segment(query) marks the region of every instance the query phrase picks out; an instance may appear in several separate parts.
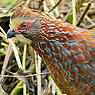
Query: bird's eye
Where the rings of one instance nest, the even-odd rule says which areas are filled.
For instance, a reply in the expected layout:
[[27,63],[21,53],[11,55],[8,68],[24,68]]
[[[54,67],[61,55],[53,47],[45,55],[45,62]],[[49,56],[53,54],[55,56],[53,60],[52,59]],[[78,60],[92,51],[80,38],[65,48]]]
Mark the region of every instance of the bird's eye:
[[27,28],[27,24],[25,22],[23,25],[22,23],[22,28]]
[[24,22],[20,24],[17,30],[25,30],[29,28],[29,26],[30,28],[33,23],[31,22]]

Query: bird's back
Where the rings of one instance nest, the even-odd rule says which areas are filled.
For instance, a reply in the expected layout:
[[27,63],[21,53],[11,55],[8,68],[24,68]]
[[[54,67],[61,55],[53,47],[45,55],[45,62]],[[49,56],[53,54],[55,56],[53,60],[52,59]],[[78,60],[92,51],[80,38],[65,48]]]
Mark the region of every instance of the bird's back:
[[[38,49],[39,53],[45,61],[55,82],[62,92],[66,93],[69,95],[94,95],[95,93],[95,31],[89,31],[85,29],[78,28],[70,24],[55,20],[51,20],[51,18],[49,23],[49,21],[45,19],[45,20],[41,21],[42,26],[40,32],[43,32],[42,35],[45,35],[48,40],[47,43],[46,43],[41,44],[39,48],[41,49]],[[45,21],[46,25],[43,24]]]

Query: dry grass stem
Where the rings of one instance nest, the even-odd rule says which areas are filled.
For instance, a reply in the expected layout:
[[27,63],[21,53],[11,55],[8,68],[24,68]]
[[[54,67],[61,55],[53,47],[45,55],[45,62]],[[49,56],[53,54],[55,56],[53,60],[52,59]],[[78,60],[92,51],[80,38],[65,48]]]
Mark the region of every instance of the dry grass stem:
[[91,24],[95,24],[87,15],[85,15],[85,19],[91,23]]
[[[50,74],[48,73],[50,72],[45,72],[47,73],[44,73],[32,74],[24,76],[20,76],[12,75],[0,75],[0,77],[11,77],[22,78],[26,78],[35,76],[40,75]],[[13,73],[12,73],[10,74],[15,74]]]
[[88,3],[87,7],[85,9],[81,15],[79,20],[77,24],[78,27],[82,21],[84,17],[88,11],[91,5],[91,3]]
[[41,71],[41,58],[35,51],[35,60],[36,68],[37,80],[37,85],[38,91],[38,95],[41,95],[41,75],[39,74]]
[[[5,32],[0,25],[0,29],[2,33],[0,33],[2,37],[7,38],[7,34]],[[3,32],[4,35],[2,35]]]
[[4,62],[1,73],[3,75],[5,72],[5,70],[7,67],[9,59],[12,53],[12,47],[11,42],[8,47],[7,52],[5,57]]
[[18,54],[18,50],[17,50],[15,45],[13,41],[10,39],[8,39],[9,42],[12,46],[15,56],[17,63],[19,68],[23,68],[22,67],[19,55]]
[[28,5],[30,1],[31,0],[27,0],[25,5],[24,7],[25,9]]
[[[50,9],[49,13],[50,12],[54,9],[54,11],[57,17],[59,16],[59,12],[57,6],[59,3],[55,6],[55,4],[54,0],[50,0],[51,4],[53,7],[54,8]],[[60,3],[62,0],[59,0]]]

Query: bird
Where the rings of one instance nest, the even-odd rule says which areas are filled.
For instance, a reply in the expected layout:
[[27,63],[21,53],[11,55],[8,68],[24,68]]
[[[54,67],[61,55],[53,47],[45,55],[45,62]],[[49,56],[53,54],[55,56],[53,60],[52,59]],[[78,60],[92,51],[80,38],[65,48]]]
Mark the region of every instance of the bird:
[[7,33],[7,37],[10,38],[14,37],[16,39],[23,42],[28,44],[34,48],[34,49],[40,56],[44,61],[50,72],[51,76],[55,83],[63,94],[72,95],[95,95],[95,30],[89,30],[76,27],[78,26],[73,26],[72,24],[55,19],[53,19],[49,17],[41,15],[40,13],[34,12],[29,9],[24,9],[19,7],[15,10],[10,18],[10,28]]

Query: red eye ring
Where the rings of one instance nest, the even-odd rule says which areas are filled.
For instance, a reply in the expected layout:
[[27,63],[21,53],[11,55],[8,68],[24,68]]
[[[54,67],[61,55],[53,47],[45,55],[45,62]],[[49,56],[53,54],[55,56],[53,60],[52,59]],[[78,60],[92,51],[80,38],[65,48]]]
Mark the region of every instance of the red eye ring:
[[33,23],[29,22],[22,22],[24,23],[20,24],[17,30],[25,30],[29,28],[29,26],[30,28]]

